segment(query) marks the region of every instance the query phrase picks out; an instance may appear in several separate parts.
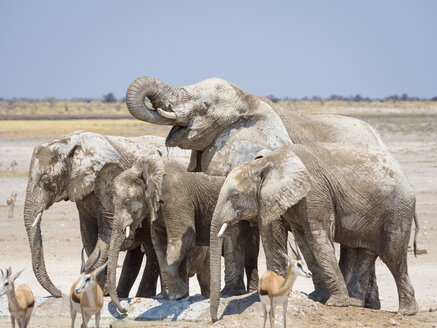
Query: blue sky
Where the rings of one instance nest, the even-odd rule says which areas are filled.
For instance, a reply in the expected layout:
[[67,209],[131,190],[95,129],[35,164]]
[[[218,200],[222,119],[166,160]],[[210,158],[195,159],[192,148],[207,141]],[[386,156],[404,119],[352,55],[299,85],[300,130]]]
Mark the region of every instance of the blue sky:
[[59,98],[88,97],[98,98],[111,91],[119,98],[123,97],[130,82],[139,76],[148,75],[154,76],[174,86],[188,85],[210,77],[220,77],[233,82],[249,92],[261,95],[273,94],[280,97],[327,96],[334,94],[349,96],[358,93],[363,96],[378,97],[406,93],[412,96],[427,97],[437,96],[437,1],[386,0],[332,1],[200,1],[102,1],[19,0],[0,2],[0,97],[55,97]]

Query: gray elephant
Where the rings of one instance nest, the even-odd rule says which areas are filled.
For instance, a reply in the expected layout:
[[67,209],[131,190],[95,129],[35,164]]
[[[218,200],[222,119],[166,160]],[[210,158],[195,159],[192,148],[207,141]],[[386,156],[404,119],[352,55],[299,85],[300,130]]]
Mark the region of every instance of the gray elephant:
[[[138,119],[152,123],[170,125],[174,126],[165,140],[168,146],[192,150],[189,170],[204,172],[208,174],[226,176],[235,165],[251,159],[262,149],[273,150],[287,144],[296,143],[325,142],[361,144],[370,145],[385,150],[385,146],[378,134],[371,126],[364,122],[353,118],[336,115],[307,115],[285,109],[265,98],[247,93],[232,83],[216,78],[208,79],[195,84],[179,88],[172,87],[153,77],[140,77],[129,85],[126,95],[126,104],[131,114]],[[247,230],[257,229],[256,223],[251,229],[242,222],[233,227],[234,233],[225,237],[225,284],[224,292],[228,294],[238,294],[244,291],[243,276],[244,272],[243,263],[231,260],[244,257],[248,284],[248,290],[255,291],[257,287],[257,258],[255,250],[259,248],[259,239],[256,233]],[[364,260],[366,255],[349,248],[346,253],[344,247],[341,254],[341,261],[346,277],[352,276],[348,270],[355,270],[354,258],[359,263]],[[330,294],[322,284],[316,285],[311,297],[322,300]],[[367,304],[371,307],[380,307],[377,289],[371,292]],[[238,253],[250,250],[250,254],[227,254],[229,248]],[[153,108],[146,107],[144,100],[148,96]],[[369,280],[375,279],[374,267]],[[226,247],[229,243],[240,246]],[[372,286],[377,288],[374,280]],[[241,246],[249,243],[249,247]]]
[[118,299],[115,289],[115,273],[120,247],[133,235],[142,238],[150,238],[150,231],[140,233],[139,229],[150,228],[154,247],[157,255],[161,273],[167,295],[171,299],[178,299],[188,295],[188,278],[196,273],[203,296],[209,297],[209,242],[210,224],[216,200],[221,187],[224,181],[224,177],[215,177],[200,173],[187,172],[186,167],[174,162],[165,162],[159,154],[138,160],[132,167],[124,171],[119,163],[107,163],[102,169],[100,174],[106,175],[105,181],[115,181],[113,186],[106,186],[108,201],[112,201],[114,217],[112,224],[113,228],[109,253],[108,275],[109,293],[120,312],[125,312]]
[[[284,227],[286,222],[290,225],[296,240],[315,279],[323,280],[331,294],[326,305],[346,306],[351,304],[348,290],[336,260],[332,240],[351,248],[366,249],[373,255],[362,265],[361,270],[371,270],[378,255],[391,271],[398,289],[400,313],[410,315],[417,313],[418,309],[407,268],[407,251],[413,219],[415,220],[415,196],[398,163],[386,152],[353,145],[327,144],[291,145],[282,147],[265,156],[259,155],[256,159],[236,166],[227,177],[221,190],[211,225],[211,318],[216,321],[220,283],[220,253],[223,235],[227,227],[240,221],[258,218],[267,261],[278,263],[284,260],[280,253],[286,251],[286,231]],[[359,278],[358,272],[352,279]],[[364,295],[356,295],[362,300]],[[285,222],[279,217],[285,217]]]
[[[165,154],[164,138],[150,136],[130,138],[107,136],[81,131],[76,131],[47,143],[41,144],[34,149],[30,165],[24,209],[24,221],[31,251],[33,270],[40,284],[55,297],[62,297],[61,291],[54,286],[47,273],[44,260],[40,223],[43,211],[49,209],[52,204],[63,200],[69,200],[75,202],[78,209],[82,241],[89,259],[87,263],[91,263],[97,255],[99,247],[102,251],[102,256],[96,266],[103,264],[107,258],[111,228],[108,219],[107,213],[102,210],[101,202],[94,193],[94,184],[96,173],[106,162],[119,162],[121,153],[126,157],[136,157],[138,153],[147,154],[148,150],[160,149]],[[138,272],[143,256],[138,248],[128,253],[125,264],[130,270],[124,270],[119,283],[120,293],[127,295],[133,283],[132,279],[132,272]],[[189,158],[185,151],[171,151],[170,156],[183,163],[187,163]],[[153,283],[144,290],[139,290],[138,294],[144,296],[151,296],[155,294]],[[105,278],[99,278],[99,283],[103,286]]]

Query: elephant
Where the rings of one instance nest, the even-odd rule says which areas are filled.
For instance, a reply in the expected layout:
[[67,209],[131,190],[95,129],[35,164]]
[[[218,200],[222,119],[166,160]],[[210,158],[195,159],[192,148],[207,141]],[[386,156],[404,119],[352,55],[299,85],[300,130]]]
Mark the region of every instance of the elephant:
[[[173,126],[166,139],[167,146],[192,150],[188,171],[203,171],[208,174],[226,176],[235,165],[251,159],[262,149],[273,150],[290,143],[302,144],[316,142],[359,144],[369,145],[385,151],[386,147],[378,134],[369,124],[354,118],[337,115],[319,115],[303,114],[289,110],[265,98],[247,93],[234,84],[218,78],[210,78],[191,85],[179,88],[172,87],[156,78],[144,76],[137,79],[131,83],[126,92],[126,104],[129,111],[135,118],[146,122]],[[243,274],[246,270],[249,291],[256,291],[258,279],[256,251],[259,247],[259,238],[256,233],[247,233],[247,229],[258,230],[256,224],[248,228],[241,222],[233,227],[234,233],[226,236],[224,240],[225,250],[231,249],[236,253],[250,249],[250,254],[229,254],[225,251],[225,287],[222,293],[234,295],[244,292]],[[351,276],[350,270],[356,271],[355,264],[365,260],[366,253],[357,252],[344,246],[341,253],[342,269],[347,277]],[[374,288],[366,302],[366,306],[378,308],[380,305],[373,267],[370,273],[369,283]],[[329,297],[329,290],[322,284],[315,286],[315,291],[311,295],[314,299],[323,300]],[[245,258],[244,263],[235,263],[232,258]],[[145,104],[146,97],[151,101],[152,109]],[[226,247],[229,243],[240,246]],[[244,243],[250,247],[242,247]]]
[[[102,203],[112,202],[113,206],[112,236],[109,251],[108,275],[109,293],[114,303],[120,312],[125,312],[124,307],[120,305],[115,288],[115,272],[120,248],[123,243],[133,235],[142,239],[149,239],[151,234],[153,244],[158,260],[164,287],[169,299],[178,299],[188,296],[188,278],[196,273],[203,296],[209,297],[209,237],[212,214],[221,187],[224,181],[224,177],[214,177],[201,173],[187,172],[186,167],[176,162],[165,162],[160,155],[157,155],[139,159],[132,167],[126,170],[118,163],[106,163],[99,174],[105,176],[104,181],[114,181],[113,185],[106,185],[103,191],[96,188],[98,194],[106,194],[107,201]],[[140,232],[145,226],[148,233]]]
[[[102,251],[102,255],[95,267],[106,262],[111,228],[108,220],[108,216],[94,192],[94,183],[96,172],[107,162],[117,162],[122,160],[121,154],[126,158],[139,156],[135,153],[142,153],[146,155],[148,151],[158,149],[165,153],[167,152],[163,138],[153,136],[135,137],[126,137],[104,136],[99,134],[82,131],[76,131],[57,138],[50,142],[41,144],[35,147],[31,158],[24,209],[24,222],[28,237],[31,253],[33,270],[40,284],[52,295],[56,297],[62,297],[61,291],[54,286],[48,275],[44,260],[43,247],[40,224],[43,211],[49,209],[54,202],[71,200],[76,203],[79,215],[82,242],[89,257],[87,263],[92,263],[97,255],[99,247]],[[124,270],[119,282],[120,293],[127,296],[132,285],[131,274],[126,274],[136,268],[138,272],[143,256],[139,249],[133,249],[127,254]],[[181,163],[188,164],[189,156],[187,152],[172,148],[168,155]],[[142,296],[151,296],[155,294],[155,290],[139,290],[138,294]],[[99,284],[103,287],[105,279],[104,275],[100,275]],[[145,272],[145,277],[150,274]]]
[[[267,260],[276,263],[283,261],[282,252],[287,251],[284,246],[287,235],[285,223],[289,224],[314,279],[322,279],[331,294],[326,304],[336,306],[349,306],[352,301],[336,259],[332,241],[356,250],[366,249],[371,254],[362,265],[361,270],[371,270],[378,255],[391,271],[397,285],[399,300],[399,313],[413,316],[418,310],[413,287],[408,276],[407,252],[413,219],[416,224],[415,246],[417,234],[417,220],[415,212],[415,196],[399,164],[387,152],[355,145],[321,143],[302,145],[286,145],[270,153],[261,153],[252,160],[238,165],[228,175],[221,189],[211,224],[211,316],[216,321],[220,283],[220,253],[223,235],[228,227],[242,220],[258,220]],[[360,278],[360,273],[356,272],[352,280]],[[365,295],[351,295],[362,300]]]

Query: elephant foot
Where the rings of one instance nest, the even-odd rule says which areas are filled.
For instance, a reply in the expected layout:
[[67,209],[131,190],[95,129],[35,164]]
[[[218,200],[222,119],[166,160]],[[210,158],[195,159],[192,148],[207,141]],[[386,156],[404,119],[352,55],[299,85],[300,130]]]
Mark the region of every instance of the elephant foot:
[[322,303],[325,303],[329,298],[331,294],[330,293],[327,289],[316,289],[315,291],[311,292],[308,296],[311,300]]
[[408,305],[400,305],[399,310],[398,312],[403,315],[409,315],[407,316],[415,315],[419,310],[418,304],[417,303],[415,299],[413,299],[413,301]]
[[332,294],[330,298],[326,301],[325,305],[328,306],[345,307],[351,305],[351,301],[349,297],[349,296],[341,294]]
[[168,292],[168,298],[172,300],[176,300],[184,298],[188,296],[189,296],[189,288],[188,284],[184,282],[180,282],[176,288],[168,288],[167,294]]
[[381,308],[381,304],[379,298],[380,297],[373,299],[366,299],[364,307],[366,308],[379,310]]
[[224,296],[235,296],[242,295],[247,293],[246,289],[244,287],[242,288],[229,287],[225,286],[225,288],[221,291],[221,295]]
[[160,299],[168,299],[168,297],[167,292],[163,290],[164,291],[162,291],[153,298]]
[[351,306],[360,307],[364,307],[365,305],[365,304],[364,300],[359,299],[354,297],[350,297],[350,304]]

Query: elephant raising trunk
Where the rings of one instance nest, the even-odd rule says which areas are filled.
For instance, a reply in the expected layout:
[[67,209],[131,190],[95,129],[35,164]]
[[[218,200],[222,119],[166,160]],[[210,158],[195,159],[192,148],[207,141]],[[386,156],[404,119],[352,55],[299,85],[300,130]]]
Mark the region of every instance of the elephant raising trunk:
[[[130,113],[137,119],[151,123],[166,125],[177,125],[177,118],[176,113],[172,112],[170,107],[188,97],[187,93],[183,89],[171,87],[163,82],[155,78],[146,76],[147,77],[141,77],[132,82],[128,88],[126,94],[126,104]],[[150,99],[156,111],[153,109],[146,106],[145,101],[146,97]]]

